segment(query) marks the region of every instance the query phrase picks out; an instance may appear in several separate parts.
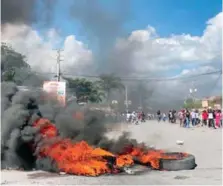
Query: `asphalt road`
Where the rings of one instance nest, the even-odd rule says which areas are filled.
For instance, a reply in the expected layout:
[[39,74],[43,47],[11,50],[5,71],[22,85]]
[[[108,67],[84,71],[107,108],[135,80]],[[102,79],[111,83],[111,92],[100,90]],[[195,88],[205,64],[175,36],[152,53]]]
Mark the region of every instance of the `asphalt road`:
[[[173,185],[177,184],[190,185],[222,185],[222,129],[217,130],[205,128],[193,128],[189,129],[181,128],[176,124],[162,123],[158,123],[155,121],[149,121],[138,125],[133,125],[123,124],[108,135],[112,138],[118,137],[119,134],[123,131],[127,131],[131,132],[132,136],[138,140],[154,146],[160,148],[172,151],[184,151],[195,155],[198,166],[195,170],[170,172],[164,171],[147,171],[146,173],[139,175],[114,175],[95,177],[84,177],[78,176],[60,175],[38,171],[27,172],[17,171],[2,171],[1,175],[2,177],[1,184],[9,185],[13,185],[17,184],[22,185],[26,184],[39,185],[83,185],[81,184],[89,185],[93,184],[94,185]],[[178,140],[184,141],[184,145],[180,146],[175,143]]]

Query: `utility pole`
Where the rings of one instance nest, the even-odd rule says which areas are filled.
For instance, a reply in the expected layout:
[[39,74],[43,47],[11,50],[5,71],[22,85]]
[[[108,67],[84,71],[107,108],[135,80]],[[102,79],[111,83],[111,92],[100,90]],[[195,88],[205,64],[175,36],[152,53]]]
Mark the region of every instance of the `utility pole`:
[[57,51],[57,73],[56,78],[57,76],[57,81],[60,81],[61,75],[60,62],[62,61],[61,58],[61,51],[63,50],[59,49]]
[[193,102],[195,101],[195,95],[197,91],[197,89],[195,87],[194,80],[192,83],[192,88],[189,89],[191,98],[192,98]]

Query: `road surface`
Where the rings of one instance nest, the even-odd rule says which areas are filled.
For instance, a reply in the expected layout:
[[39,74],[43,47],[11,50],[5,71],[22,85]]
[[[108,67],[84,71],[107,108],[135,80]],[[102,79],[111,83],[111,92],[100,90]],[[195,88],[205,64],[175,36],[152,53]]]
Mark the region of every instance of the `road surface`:
[[[42,184],[47,185],[83,185],[81,184],[90,185],[90,184],[97,185],[148,185],[152,184],[157,185],[171,185],[175,184],[194,185],[222,185],[222,129],[217,130],[205,128],[192,128],[190,129],[180,128],[178,124],[158,123],[155,121],[148,121],[139,125],[127,124],[123,124],[117,129],[109,134],[110,137],[116,137],[123,131],[127,131],[131,132],[132,137],[136,138],[137,140],[145,142],[150,145],[154,145],[155,147],[174,151],[184,151],[195,155],[197,166],[196,170],[171,172],[163,171],[148,171],[147,173],[140,175],[117,175],[94,177],[87,177],[63,175],[58,176],[57,174],[48,173],[44,173],[40,171],[27,172],[17,171],[2,171],[2,176],[1,183],[7,185],[13,185],[17,184],[21,185],[26,184],[38,185]],[[184,145],[180,146],[175,143],[178,140],[184,141]]]

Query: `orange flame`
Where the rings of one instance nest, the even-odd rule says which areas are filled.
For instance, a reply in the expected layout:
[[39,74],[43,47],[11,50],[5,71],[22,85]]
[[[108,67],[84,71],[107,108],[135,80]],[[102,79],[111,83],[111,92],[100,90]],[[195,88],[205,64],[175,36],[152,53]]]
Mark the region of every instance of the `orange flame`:
[[98,148],[94,148],[83,141],[75,143],[70,140],[72,139],[62,139],[57,136],[58,132],[54,124],[50,123],[50,121],[46,119],[39,119],[32,125],[35,127],[39,127],[40,133],[43,139],[56,139],[49,143],[44,143],[40,148],[37,159],[38,158],[50,157],[57,165],[60,171],[65,172],[69,174],[81,175],[96,176],[103,174],[110,173],[116,173],[120,172],[123,167],[133,165],[134,163],[134,157],[137,157],[141,163],[150,165],[153,169],[159,169],[159,163],[160,159],[176,159],[180,158],[176,156],[166,155],[163,151],[157,150],[152,150],[146,151],[142,148],[136,147],[131,146],[125,149],[124,148],[124,152],[117,155],[105,150]]

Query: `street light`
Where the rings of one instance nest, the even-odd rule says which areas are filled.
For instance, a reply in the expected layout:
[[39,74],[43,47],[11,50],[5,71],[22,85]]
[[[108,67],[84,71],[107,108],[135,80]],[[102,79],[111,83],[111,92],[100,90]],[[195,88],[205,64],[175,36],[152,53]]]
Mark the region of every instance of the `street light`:
[[189,89],[189,90],[191,94],[197,92],[197,91],[196,87],[195,89]]
[[197,92],[197,88],[191,88],[189,89],[190,95],[192,97],[193,103],[195,100],[195,93]]

